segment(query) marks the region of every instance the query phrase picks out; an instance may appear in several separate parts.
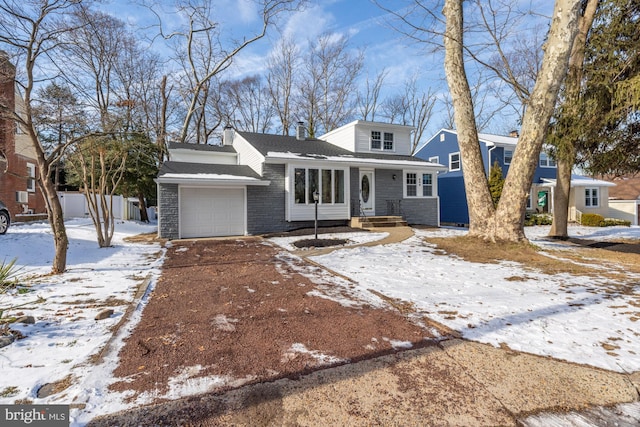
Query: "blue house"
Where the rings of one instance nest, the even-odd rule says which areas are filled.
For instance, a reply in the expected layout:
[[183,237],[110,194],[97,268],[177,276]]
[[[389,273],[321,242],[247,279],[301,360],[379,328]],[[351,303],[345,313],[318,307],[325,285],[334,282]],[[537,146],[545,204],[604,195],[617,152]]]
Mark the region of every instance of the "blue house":
[[[457,132],[453,130],[441,129],[416,152],[415,156],[434,163],[448,166],[448,172],[438,174],[438,187],[440,202],[440,216],[441,224],[460,225],[467,225],[469,221],[468,209]],[[615,184],[578,175],[573,175],[571,184],[569,220],[576,221],[582,213],[596,213],[607,217],[609,213],[608,198],[608,188]],[[553,213],[553,195],[556,178],[556,162],[543,150],[540,155],[534,176],[527,206],[528,212]],[[503,177],[507,174],[518,140],[517,133],[513,132],[510,136],[478,134],[485,171],[488,177],[492,165],[497,162],[503,170]]]

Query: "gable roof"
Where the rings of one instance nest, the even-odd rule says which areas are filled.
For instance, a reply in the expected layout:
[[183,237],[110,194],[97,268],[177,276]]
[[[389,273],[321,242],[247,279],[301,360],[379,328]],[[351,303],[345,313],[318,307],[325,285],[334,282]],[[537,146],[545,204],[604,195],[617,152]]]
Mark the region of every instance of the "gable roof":
[[[616,184],[606,181],[596,179],[582,175],[572,174],[571,177],[570,187],[614,187]],[[556,186],[556,179],[548,178],[541,178],[541,182],[546,184],[550,186]]]
[[300,140],[293,136],[274,135],[236,131],[262,155],[266,158],[291,159],[314,159],[341,162],[347,161],[357,163],[381,164],[404,164],[408,165],[437,167],[441,166],[413,156],[398,155],[382,153],[357,153],[339,147],[326,141],[314,138],[308,138]]
[[[635,200],[640,199],[640,175],[635,177],[626,177],[611,179],[611,181],[617,186],[610,189],[609,192],[609,199],[626,200]],[[604,179],[608,179],[605,176]]]

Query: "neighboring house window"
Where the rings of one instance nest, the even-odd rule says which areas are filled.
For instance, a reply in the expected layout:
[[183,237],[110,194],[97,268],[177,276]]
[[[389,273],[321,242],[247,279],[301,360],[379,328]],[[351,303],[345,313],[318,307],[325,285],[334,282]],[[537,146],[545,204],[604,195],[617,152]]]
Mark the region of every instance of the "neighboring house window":
[[527,202],[526,209],[532,209],[532,202],[531,193],[530,191],[527,198]]
[[599,200],[598,189],[596,188],[585,188],[585,206],[588,207],[598,207],[599,205]]
[[324,204],[341,203],[345,203],[345,171],[336,169],[317,169],[295,168],[294,173],[294,202],[297,204],[314,204],[313,192],[318,191],[319,195],[319,203]]
[[554,159],[552,159],[547,153],[541,152],[543,153],[540,153],[539,163],[540,167],[545,167],[552,168],[556,167],[556,163]]
[[507,165],[511,163],[513,155],[513,150],[509,150],[505,149],[504,152],[504,164]]
[[429,157],[428,161],[431,163],[439,163],[439,156],[431,156],[433,157]]
[[28,163],[27,164],[27,172],[28,176],[27,181],[27,191],[31,192],[35,192],[36,190],[36,180],[35,182],[36,174],[36,169],[34,164]]
[[458,152],[454,153],[450,153],[449,156],[449,169],[452,171],[460,170],[460,154],[461,153]]
[[380,150],[381,148],[381,133],[378,131],[371,131],[371,149],[374,150]]
[[433,197],[433,175],[429,173],[406,172],[405,177],[405,197],[409,198],[412,197]]
[[384,135],[384,142],[383,149],[385,150],[392,151],[394,148],[394,140],[393,133],[389,133],[385,132]]

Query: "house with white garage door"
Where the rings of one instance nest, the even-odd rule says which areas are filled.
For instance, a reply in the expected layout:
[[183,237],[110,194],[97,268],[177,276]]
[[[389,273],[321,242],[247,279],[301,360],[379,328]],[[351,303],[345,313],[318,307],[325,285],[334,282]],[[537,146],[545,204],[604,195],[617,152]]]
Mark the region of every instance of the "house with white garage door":
[[410,156],[412,127],[374,122],[355,121],[317,138],[305,137],[304,126],[299,124],[296,136],[269,135],[225,129],[222,145],[174,144],[169,145],[169,160],[163,164],[156,180],[158,188],[158,232],[160,237],[169,239],[260,234],[285,231],[314,226],[316,215],[320,226],[348,225],[353,220],[372,224],[380,217],[395,217],[406,223],[439,226],[438,173],[445,171],[447,167]]

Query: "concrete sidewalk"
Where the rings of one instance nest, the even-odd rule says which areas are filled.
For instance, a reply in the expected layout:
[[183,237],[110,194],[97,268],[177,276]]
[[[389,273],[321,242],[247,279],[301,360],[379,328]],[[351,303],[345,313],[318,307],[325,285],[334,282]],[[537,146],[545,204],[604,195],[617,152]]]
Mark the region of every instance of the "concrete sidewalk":
[[[435,345],[318,371],[296,379],[285,379],[239,388],[220,395],[204,395],[138,409],[94,420],[91,426],[132,425],[212,425],[281,426],[289,425],[312,426],[326,425],[339,426],[521,426],[549,425],[550,419],[555,419],[558,426],[577,425],[564,421],[564,416],[529,418],[528,415],[548,411],[561,412],[583,410],[590,407],[603,407],[638,400],[638,379],[630,376],[452,338]],[[621,415],[607,420],[607,424],[582,422],[578,425],[606,425],[629,426],[638,425],[640,418]],[[613,411],[607,417],[617,416]]]

